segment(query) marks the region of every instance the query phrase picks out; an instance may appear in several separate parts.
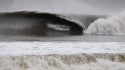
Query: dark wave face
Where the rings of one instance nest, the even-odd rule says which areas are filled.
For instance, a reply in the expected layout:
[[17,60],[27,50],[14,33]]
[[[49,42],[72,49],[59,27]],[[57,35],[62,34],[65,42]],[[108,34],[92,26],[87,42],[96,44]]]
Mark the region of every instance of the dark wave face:
[[[74,22],[58,17],[56,14],[43,13],[29,12],[24,11],[20,12],[16,12],[6,13],[1,13],[0,16],[0,35],[22,35],[37,36],[44,36],[59,35],[81,35],[83,34],[83,30],[82,26],[81,26]],[[49,25],[52,25],[56,27],[52,27]]]

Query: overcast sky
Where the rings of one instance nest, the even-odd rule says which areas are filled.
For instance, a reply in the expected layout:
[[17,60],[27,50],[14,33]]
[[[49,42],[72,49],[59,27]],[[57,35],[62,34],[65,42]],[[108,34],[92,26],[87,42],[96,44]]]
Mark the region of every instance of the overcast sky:
[[0,11],[24,11],[22,10],[30,11],[28,10],[33,11],[38,11],[47,12],[60,13],[64,13],[79,14],[110,14],[119,12],[124,10],[125,8],[125,0],[0,0]]

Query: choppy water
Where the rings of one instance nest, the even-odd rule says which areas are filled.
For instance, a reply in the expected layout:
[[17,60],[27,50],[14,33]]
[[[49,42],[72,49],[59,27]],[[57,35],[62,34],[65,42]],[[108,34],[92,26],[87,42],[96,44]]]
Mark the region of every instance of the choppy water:
[[75,55],[40,55],[42,56],[38,55],[37,56],[35,55],[19,56],[14,56],[16,57],[10,56],[3,56],[1,57],[0,55],[0,65],[1,63],[0,68],[2,70],[65,70],[63,69],[68,70],[123,70],[125,69],[124,65],[125,67],[125,58],[124,54],[92,54],[94,55],[90,54],[81,54],[77,55],[73,54]]

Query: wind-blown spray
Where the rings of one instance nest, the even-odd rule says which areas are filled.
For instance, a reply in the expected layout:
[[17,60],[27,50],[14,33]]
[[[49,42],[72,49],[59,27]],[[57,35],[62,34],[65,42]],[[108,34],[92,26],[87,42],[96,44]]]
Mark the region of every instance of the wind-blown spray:
[[90,24],[90,25],[86,31],[87,33],[91,33],[97,35],[124,35],[125,33],[125,11],[121,13],[107,18],[101,18]]

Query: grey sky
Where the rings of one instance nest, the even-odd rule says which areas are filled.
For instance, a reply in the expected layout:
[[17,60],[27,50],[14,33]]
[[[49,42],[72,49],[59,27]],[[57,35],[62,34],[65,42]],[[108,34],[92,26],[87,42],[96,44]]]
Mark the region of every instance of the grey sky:
[[125,9],[125,0],[0,0],[0,11],[19,11],[26,10],[30,11],[28,10],[39,11],[47,12],[62,13],[69,13],[84,14],[109,14],[119,12]]

